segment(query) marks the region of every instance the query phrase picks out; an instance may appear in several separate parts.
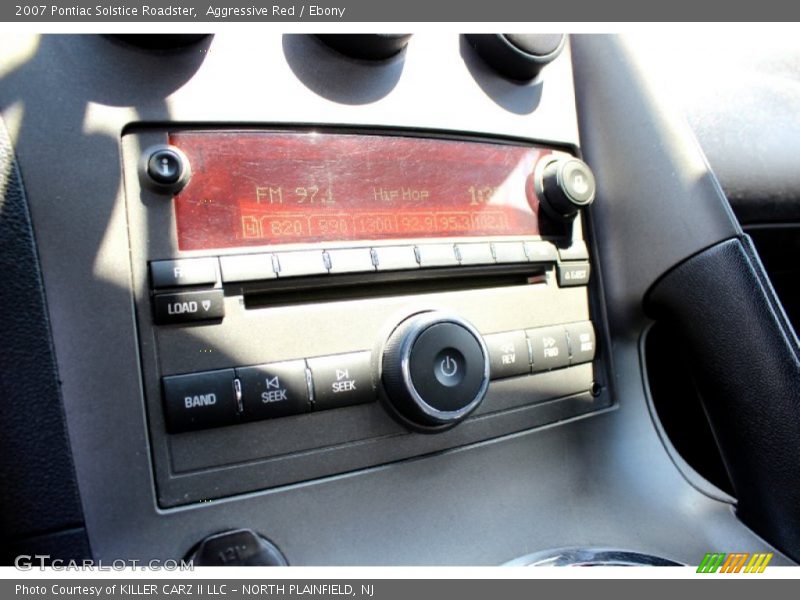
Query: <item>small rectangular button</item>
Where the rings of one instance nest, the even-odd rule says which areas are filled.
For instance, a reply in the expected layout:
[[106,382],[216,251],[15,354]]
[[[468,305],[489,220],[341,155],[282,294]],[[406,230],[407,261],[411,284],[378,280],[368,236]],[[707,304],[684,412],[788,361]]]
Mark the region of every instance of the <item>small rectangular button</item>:
[[154,315],[155,323],[160,325],[195,322],[200,321],[222,319],[225,313],[223,290],[218,289],[214,290],[183,292],[164,294],[157,294],[154,298]]
[[458,244],[457,249],[460,259],[460,265],[471,265],[494,264],[495,260],[492,252],[491,245],[488,243],[476,243]]
[[314,358],[308,359],[308,366],[311,371],[314,391],[314,410],[324,410],[374,401],[376,397],[376,391],[372,379],[372,371],[369,351],[353,353]]
[[158,289],[196,285],[212,285],[216,283],[217,277],[217,258],[198,258],[154,261],[150,263],[151,282],[153,288]]
[[497,379],[530,373],[531,369],[526,336],[522,330],[509,332],[486,335],[484,338],[489,354],[491,369],[491,379]]
[[526,330],[526,334],[530,343],[533,373],[568,366],[569,364],[569,350],[567,341],[566,332],[563,326],[550,327]]
[[458,266],[458,261],[455,252],[455,246],[452,244],[422,244],[417,246],[420,266],[424,268],[431,267]]
[[573,365],[587,362],[591,362],[594,358],[596,350],[596,342],[594,329],[591,322],[587,321],[585,322],[573,323],[565,326],[569,340],[571,361]]
[[369,248],[355,248],[351,249],[339,249],[327,251],[330,263],[330,273],[335,274],[341,273],[362,272],[370,272],[375,271],[375,267],[372,262],[372,256]]
[[559,248],[558,253],[561,259],[565,261],[582,260],[587,261],[589,257],[588,249],[586,243],[582,240],[572,241],[571,246],[564,248]]
[[410,269],[415,269],[419,267],[413,246],[386,246],[382,247],[375,247],[373,251],[377,259],[377,271],[384,271]]
[[234,369],[222,370],[183,375],[167,376],[162,378],[164,412],[168,431],[174,433],[228,425],[238,422],[237,406],[234,388]]
[[523,243],[524,242],[497,242],[492,244],[493,246],[495,259],[497,263],[509,263],[528,262],[528,260]]
[[328,269],[325,263],[322,251],[296,251],[294,252],[284,252],[276,254],[279,265],[279,277],[286,277],[316,275],[328,273]]
[[224,283],[231,283],[249,281],[256,281],[276,278],[277,276],[273,269],[272,254],[251,254],[249,255],[227,256],[220,257],[220,262],[222,274],[222,279]]
[[527,242],[524,242],[525,251],[529,261],[532,262],[556,262],[558,258],[557,248],[552,243],[544,241],[531,241]]
[[311,408],[306,371],[305,360],[295,360],[235,369],[241,385],[243,416],[248,420],[272,418],[308,412]]
[[589,262],[576,262],[574,263],[567,263],[559,264],[557,269],[558,283],[560,287],[567,287],[587,285],[589,281],[591,268]]

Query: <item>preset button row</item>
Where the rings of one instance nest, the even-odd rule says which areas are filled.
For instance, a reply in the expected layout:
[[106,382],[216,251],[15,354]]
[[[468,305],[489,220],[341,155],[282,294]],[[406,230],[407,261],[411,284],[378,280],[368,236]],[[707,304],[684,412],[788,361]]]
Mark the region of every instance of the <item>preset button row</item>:
[[289,361],[237,368],[162,377],[164,408],[168,432],[174,433],[229,425],[244,422],[306,413],[375,401],[376,393],[371,373],[370,352],[353,353]]
[[287,277],[398,270],[439,267],[452,267],[472,265],[486,265],[502,263],[553,262],[558,261],[558,253],[555,246],[548,241],[511,242],[439,243],[342,249],[298,251],[220,257],[223,282],[229,283]]
[[151,283],[154,290],[188,286],[215,285],[219,268],[223,283],[237,283],[287,277],[413,269],[422,268],[541,262],[558,262],[559,250],[551,242],[539,240],[519,241],[440,243],[319,250],[292,251],[154,261],[150,263]]
[[484,339],[489,351],[491,379],[498,379],[560,368],[592,361],[596,351],[596,342],[594,329],[590,321],[486,335]]

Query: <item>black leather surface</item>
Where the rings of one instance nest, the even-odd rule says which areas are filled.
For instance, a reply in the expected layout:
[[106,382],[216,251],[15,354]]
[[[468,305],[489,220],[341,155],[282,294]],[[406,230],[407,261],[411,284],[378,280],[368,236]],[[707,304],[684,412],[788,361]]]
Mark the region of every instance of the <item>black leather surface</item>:
[[8,540],[0,549],[0,565],[14,565],[17,559],[23,568],[27,563],[37,567],[41,564],[52,565],[54,561],[62,561],[62,566],[69,561],[80,562],[91,555],[86,531],[82,528],[64,530],[54,533],[17,540]]
[[0,288],[0,409],[2,416],[2,433],[0,442],[0,545],[23,547],[22,539],[82,525],[82,514],[66,430],[47,312],[33,233],[22,182],[5,127],[0,119],[0,273],[2,277]]
[[683,349],[691,361],[704,406],[735,490],[740,518],[762,536],[796,560],[800,558],[800,365],[798,341],[779,304],[749,239],[744,237],[721,243],[693,257],[676,267],[655,284],[646,298],[645,307],[649,314],[673,329],[684,342]]

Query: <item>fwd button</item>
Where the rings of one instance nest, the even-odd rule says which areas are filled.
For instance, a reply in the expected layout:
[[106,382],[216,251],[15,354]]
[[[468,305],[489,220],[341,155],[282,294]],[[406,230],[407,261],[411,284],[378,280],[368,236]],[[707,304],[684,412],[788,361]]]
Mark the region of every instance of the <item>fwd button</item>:
[[162,379],[164,408],[168,432],[173,433],[230,425],[238,421],[234,384],[234,369],[223,370],[183,375],[167,376]]
[[568,344],[565,329],[562,325],[528,330],[526,332],[530,343],[533,372],[545,371],[568,366],[570,361]]

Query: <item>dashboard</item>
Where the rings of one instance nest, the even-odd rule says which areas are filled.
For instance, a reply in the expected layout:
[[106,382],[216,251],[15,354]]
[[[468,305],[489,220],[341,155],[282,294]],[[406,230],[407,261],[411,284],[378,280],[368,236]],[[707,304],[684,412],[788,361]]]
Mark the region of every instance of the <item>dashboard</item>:
[[[776,483],[795,473],[797,342],[783,303],[794,297],[772,245],[744,232],[721,187],[688,126],[629,39],[608,35],[457,34],[309,35],[218,32],[214,35],[10,35],[0,40],[0,259],[10,285],[0,293],[0,331],[12,350],[0,360],[4,410],[0,503],[5,565],[21,552],[108,560],[193,559],[198,564],[357,565],[533,564],[568,555],[595,564],[696,564],[708,551],[772,552],[774,564],[792,564],[800,555],[796,486]],[[766,415],[754,425],[753,406]]]

